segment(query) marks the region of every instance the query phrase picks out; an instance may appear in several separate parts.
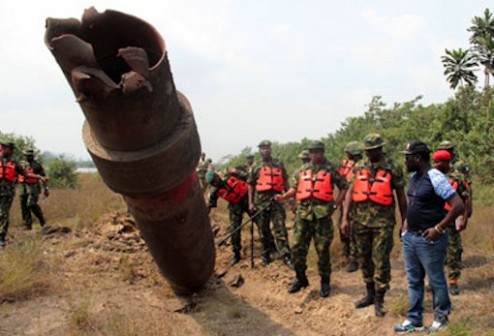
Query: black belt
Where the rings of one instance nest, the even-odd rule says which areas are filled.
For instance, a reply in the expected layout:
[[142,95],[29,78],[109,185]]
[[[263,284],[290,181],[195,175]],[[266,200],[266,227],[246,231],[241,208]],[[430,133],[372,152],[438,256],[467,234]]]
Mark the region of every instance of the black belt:
[[415,231],[407,231],[409,232],[416,236],[423,236],[424,232],[424,230],[417,230]]

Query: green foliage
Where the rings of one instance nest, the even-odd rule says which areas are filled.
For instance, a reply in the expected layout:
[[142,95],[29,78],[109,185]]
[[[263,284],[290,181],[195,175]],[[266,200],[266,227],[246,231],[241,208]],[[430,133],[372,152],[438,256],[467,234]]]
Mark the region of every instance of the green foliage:
[[72,162],[64,159],[63,157],[59,157],[59,158],[51,160],[47,165],[46,169],[48,175],[50,179],[50,185],[57,188],[75,188],[77,183],[76,165]]
[[22,153],[25,149],[33,149],[36,154],[39,154],[40,152],[35,145],[35,141],[32,137],[20,136],[13,133],[2,133],[0,130],[0,142],[12,142],[16,145],[13,153],[13,157],[18,161],[25,159]]

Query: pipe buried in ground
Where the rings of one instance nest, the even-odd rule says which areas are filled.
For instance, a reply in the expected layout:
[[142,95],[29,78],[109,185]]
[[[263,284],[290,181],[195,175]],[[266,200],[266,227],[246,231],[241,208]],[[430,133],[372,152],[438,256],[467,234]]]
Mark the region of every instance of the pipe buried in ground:
[[202,191],[198,183],[195,170],[201,151],[200,142],[191,107],[185,96],[176,90],[170,69],[164,42],[158,32],[149,24],[135,17],[111,10],[99,14],[93,7],[85,11],[81,21],[74,19],[47,19],[46,24],[45,42],[60,66],[73,91],[86,119],[83,128],[83,140],[101,176],[110,189],[123,195],[126,202],[140,229],[153,257],[165,278],[176,292],[192,292],[203,286],[212,273],[215,259],[214,243]]

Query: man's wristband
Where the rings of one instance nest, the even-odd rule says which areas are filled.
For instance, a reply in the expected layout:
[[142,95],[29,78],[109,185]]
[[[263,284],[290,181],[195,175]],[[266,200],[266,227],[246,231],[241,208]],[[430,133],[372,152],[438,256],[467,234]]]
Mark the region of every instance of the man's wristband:
[[439,225],[435,225],[434,228],[438,233],[442,235],[443,233],[444,235],[445,231],[440,229]]

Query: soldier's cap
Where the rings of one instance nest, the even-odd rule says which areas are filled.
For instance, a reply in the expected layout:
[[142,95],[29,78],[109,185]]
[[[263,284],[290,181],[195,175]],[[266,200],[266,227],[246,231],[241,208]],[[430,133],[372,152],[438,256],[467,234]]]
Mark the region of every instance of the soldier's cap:
[[453,149],[455,146],[455,144],[450,141],[444,141],[439,144],[438,149],[446,150]]
[[439,150],[435,152],[434,152],[432,156],[432,159],[435,161],[451,161],[452,156],[451,155],[447,150]]
[[205,175],[205,179],[206,183],[210,184],[213,180],[216,174],[214,170],[208,170]]
[[324,151],[325,150],[325,146],[323,142],[319,141],[313,141],[307,148],[307,150],[311,151],[314,150],[320,150]]
[[414,141],[409,142],[406,147],[404,151],[400,152],[406,155],[410,155],[420,153],[429,153],[431,152],[428,146],[423,142],[416,140],[412,140]]
[[352,155],[358,155],[362,154],[362,148],[361,143],[360,143],[357,141],[352,141],[348,143],[347,143],[344,148],[344,151],[351,154]]
[[373,133],[366,135],[363,140],[364,150],[369,150],[377,148],[383,147],[386,142],[384,140],[381,136],[381,135],[376,133]]
[[298,156],[298,158],[302,160],[306,159],[310,159],[309,152],[308,150],[303,150]]
[[34,150],[32,149],[25,149],[23,152],[24,155],[27,156],[34,156]]
[[258,148],[269,146],[271,146],[271,142],[268,140],[264,140],[262,141],[258,144]]
[[12,142],[2,142],[0,143],[3,149],[4,148],[10,148],[11,150],[15,149],[15,144]]
[[248,159],[253,159],[254,157],[254,155],[252,154],[250,154],[245,157]]

